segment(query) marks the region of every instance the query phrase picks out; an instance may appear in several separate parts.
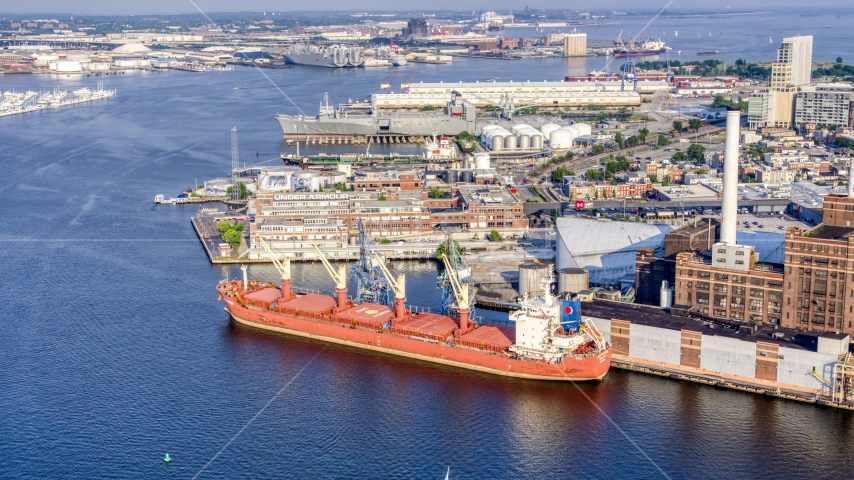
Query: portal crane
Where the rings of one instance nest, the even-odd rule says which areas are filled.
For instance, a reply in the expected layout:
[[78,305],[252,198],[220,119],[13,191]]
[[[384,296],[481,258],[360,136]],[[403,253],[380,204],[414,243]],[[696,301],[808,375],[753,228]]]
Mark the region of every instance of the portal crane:
[[310,244],[315,251],[335,283],[336,284],[337,302],[340,309],[346,308],[346,295],[347,291],[346,280],[346,266],[342,265],[336,270],[330,263],[326,257],[316,244]]
[[279,272],[281,276],[281,286],[283,301],[291,300],[294,296],[291,291],[291,282],[290,257],[284,257],[281,261],[272,250],[271,246],[260,236],[258,238],[260,244],[267,252],[275,267]]
[[364,302],[387,305],[393,307],[393,301],[391,297],[391,290],[373,258],[374,245],[362,220],[358,221],[359,257],[356,263],[350,268],[356,279],[357,285],[356,299],[359,304]]
[[395,295],[394,307],[395,315],[395,319],[402,320],[405,314],[405,303],[406,299],[405,286],[405,274],[400,274],[396,279],[391,273],[383,260],[377,252],[372,252],[378,266],[382,273],[388,281],[390,287]]
[[437,278],[438,287],[442,289],[442,314],[452,316],[461,314],[457,311],[460,308],[450,280],[451,276],[455,278],[458,285],[461,285],[467,292],[467,319],[471,318],[475,318],[475,288],[470,268],[460,254],[457,244],[449,237],[446,239],[444,255],[448,256],[448,261],[453,268],[443,270]]
[[469,290],[468,286],[461,283],[458,277],[456,269],[451,263],[446,254],[443,254],[442,258],[447,272],[448,272],[447,279],[452,288],[453,294],[456,300],[456,304],[459,314],[460,324],[459,328],[463,331],[467,330],[468,326],[468,321],[470,302]]

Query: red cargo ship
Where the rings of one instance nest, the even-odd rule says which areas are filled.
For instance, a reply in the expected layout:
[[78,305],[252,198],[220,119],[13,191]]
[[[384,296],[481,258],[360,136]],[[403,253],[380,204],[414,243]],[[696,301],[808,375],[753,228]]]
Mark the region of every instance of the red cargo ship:
[[[226,310],[234,320],[244,325],[437,363],[489,373],[514,377],[545,380],[600,380],[610,367],[611,347],[590,321],[581,319],[561,324],[561,316],[578,307],[567,306],[548,295],[523,301],[521,310],[511,313],[510,319],[516,322],[517,328],[487,324],[477,325],[468,321],[466,308],[461,309],[459,318],[429,313],[417,314],[404,309],[405,298],[396,298],[394,311],[389,306],[370,303],[355,304],[346,298],[346,289],[338,288],[338,298],[312,293],[298,295],[291,292],[289,279],[283,279],[281,289],[272,284],[244,279],[220,283],[216,288],[226,303]],[[517,330],[523,334],[525,340],[517,342]]]

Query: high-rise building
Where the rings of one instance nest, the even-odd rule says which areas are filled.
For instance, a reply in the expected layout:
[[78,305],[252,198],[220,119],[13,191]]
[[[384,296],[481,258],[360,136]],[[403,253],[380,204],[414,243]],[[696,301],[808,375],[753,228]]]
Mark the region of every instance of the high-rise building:
[[854,86],[843,83],[821,83],[814,86],[803,87],[796,97],[795,104],[795,125],[799,127],[805,124],[810,123],[817,125],[836,126],[854,126]]
[[584,56],[587,52],[586,42],[587,38],[585,33],[573,33],[571,34],[567,34],[564,38],[564,56]]
[[812,49],[813,37],[809,36],[798,36],[785,38],[777,52],[777,60],[772,65],[771,87],[796,87],[809,84],[811,80]]
[[791,127],[793,121],[795,96],[802,87],[809,84],[811,79],[812,48],[813,36],[796,36],[784,38],[777,53],[777,58],[772,67],[770,86],[767,90],[751,94],[748,110],[748,120],[751,128],[770,127]]

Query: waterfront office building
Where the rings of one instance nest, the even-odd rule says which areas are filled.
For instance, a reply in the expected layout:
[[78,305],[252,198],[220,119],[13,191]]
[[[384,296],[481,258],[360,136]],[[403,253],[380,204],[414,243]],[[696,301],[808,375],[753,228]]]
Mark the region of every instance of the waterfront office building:
[[415,236],[432,233],[436,226],[474,232],[488,232],[494,228],[503,233],[527,231],[529,223],[523,212],[523,204],[504,187],[495,185],[469,185],[453,188],[449,199],[429,199],[424,191],[401,191],[392,193],[370,192],[259,192],[257,196],[255,221],[250,223],[250,243],[255,243],[260,235],[277,248],[310,248],[311,243],[331,247],[348,244],[357,231],[360,220],[371,237],[389,238]]
[[585,33],[575,33],[571,34],[567,34],[564,38],[564,51],[563,53],[565,57],[574,56],[584,56],[587,52],[586,42],[587,38]]
[[792,125],[794,109],[794,99],[801,87],[809,84],[811,79],[812,48],[813,36],[796,36],[784,38],[777,54],[777,59],[772,64],[770,87],[764,91],[751,93],[748,111],[748,121],[751,129],[766,127],[779,127],[788,128]]
[[814,86],[808,86],[802,87],[795,100],[795,125],[801,127],[807,124],[831,126],[854,126],[854,86],[842,83],[821,83]]

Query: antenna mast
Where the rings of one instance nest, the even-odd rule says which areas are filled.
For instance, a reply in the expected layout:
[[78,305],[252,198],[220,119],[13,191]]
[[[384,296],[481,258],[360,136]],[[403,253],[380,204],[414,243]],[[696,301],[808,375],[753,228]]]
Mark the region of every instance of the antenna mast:
[[241,194],[236,177],[237,177],[237,171],[239,167],[238,140],[238,135],[236,127],[233,127],[231,131],[231,145],[232,167],[232,200],[240,200]]

